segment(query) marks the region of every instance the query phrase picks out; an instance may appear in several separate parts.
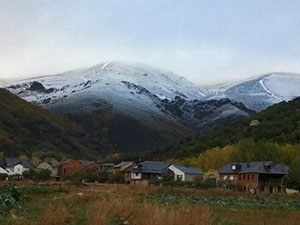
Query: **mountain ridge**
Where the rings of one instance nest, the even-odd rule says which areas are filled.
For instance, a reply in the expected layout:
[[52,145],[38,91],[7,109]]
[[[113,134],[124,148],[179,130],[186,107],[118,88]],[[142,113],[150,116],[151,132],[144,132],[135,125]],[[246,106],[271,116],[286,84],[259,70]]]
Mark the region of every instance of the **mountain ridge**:
[[[102,136],[106,137],[109,144],[102,147],[111,146],[110,151],[138,151],[149,150],[153,147],[178,139],[182,139],[194,135],[202,130],[221,125],[232,119],[241,116],[247,116],[251,111],[230,101],[214,100],[206,100],[205,95],[199,87],[184,78],[174,74],[149,67],[145,68],[134,65],[111,63],[104,63],[88,68],[76,70],[52,76],[41,76],[37,78],[28,79],[8,85],[7,89],[22,98],[48,110],[65,115],[81,124],[88,132],[94,145],[101,145]],[[134,138],[140,138],[143,137],[148,146],[134,146]],[[121,138],[115,140],[114,135],[128,140],[128,148]],[[115,128],[119,126],[121,131],[127,128],[127,132],[122,135],[120,131]],[[132,127],[125,120],[132,122]],[[152,139],[152,146],[148,139]]]

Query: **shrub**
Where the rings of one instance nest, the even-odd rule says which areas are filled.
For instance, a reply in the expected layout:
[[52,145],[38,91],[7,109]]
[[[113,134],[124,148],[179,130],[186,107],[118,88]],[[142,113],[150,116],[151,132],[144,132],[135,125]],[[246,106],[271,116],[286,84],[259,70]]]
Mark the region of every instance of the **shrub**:
[[195,177],[194,181],[188,181],[174,180],[173,176],[166,176],[161,179],[155,178],[149,181],[149,184],[156,185],[166,186],[175,187],[185,187],[202,189],[215,188],[217,187],[215,183],[208,180],[204,181],[202,177]]
[[63,178],[66,180],[72,181],[70,182],[76,185],[78,185],[82,184],[82,182],[85,178],[86,177],[86,173],[83,171],[80,171],[76,172],[69,174]]
[[108,174],[104,172],[96,172],[92,173],[89,173],[84,176],[84,179],[90,182],[97,182],[95,181],[102,183],[106,183],[108,180]]
[[243,190],[242,186],[231,181],[219,181],[219,182],[218,186],[222,188],[228,189],[234,191],[241,191]]
[[124,177],[122,173],[115,173],[117,174],[113,174],[109,176],[108,177],[108,182],[111,183],[125,183],[125,181]]
[[298,159],[294,161],[294,162],[290,167],[290,169],[287,181],[287,186],[292,189],[299,190],[300,192],[300,159]]
[[8,175],[6,174],[0,174],[0,181],[3,181],[7,179]]
[[23,174],[23,177],[26,178],[30,179],[34,181],[43,181],[51,179],[51,171],[47,169],[39,170],[34,170],[30,169],[29,171],[25,171]]

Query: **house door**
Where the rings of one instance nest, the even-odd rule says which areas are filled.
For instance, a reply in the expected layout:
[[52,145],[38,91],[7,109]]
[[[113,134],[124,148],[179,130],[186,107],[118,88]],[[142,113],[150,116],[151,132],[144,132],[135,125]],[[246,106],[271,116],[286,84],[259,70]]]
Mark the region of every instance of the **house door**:
[[272,194],[273,192],[273,186],[269,186],[269,193]]

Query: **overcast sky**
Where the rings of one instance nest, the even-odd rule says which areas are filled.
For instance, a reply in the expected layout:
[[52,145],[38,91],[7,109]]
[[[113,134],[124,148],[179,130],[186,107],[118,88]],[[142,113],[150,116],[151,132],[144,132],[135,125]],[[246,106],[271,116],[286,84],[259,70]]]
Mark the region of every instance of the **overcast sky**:
[[142,63],[169,70],[186,77],[197,84],[205,84],[242,79],[255,75],[273,71],[300,72],[300,0],[293,0],[182,0],[64,0],[0,0],[0,78],[11,79],[57,73],[72,69],[90,66],[107,61],[120,61]]

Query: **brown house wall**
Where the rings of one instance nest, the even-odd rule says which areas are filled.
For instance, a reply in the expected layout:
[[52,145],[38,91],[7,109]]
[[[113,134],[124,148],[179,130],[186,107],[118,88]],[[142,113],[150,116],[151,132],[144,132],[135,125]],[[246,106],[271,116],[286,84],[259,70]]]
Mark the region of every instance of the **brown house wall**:
[[63,164],[60,169],[61,169],[61,176],[63,176],[74,173],[75,172],[77,172],[85,170],[86,169],[82,166],[81,162],[80,164],[77,160],[73,160],[66,164]]
[[248,191],[252,188],[257,189],[258,185],[258,174],[256,173],[250,173],[248,174],[241,174],[237,175],[236,183],[239,184],[243,187],[243,191]]

